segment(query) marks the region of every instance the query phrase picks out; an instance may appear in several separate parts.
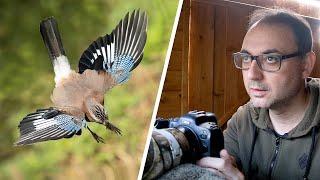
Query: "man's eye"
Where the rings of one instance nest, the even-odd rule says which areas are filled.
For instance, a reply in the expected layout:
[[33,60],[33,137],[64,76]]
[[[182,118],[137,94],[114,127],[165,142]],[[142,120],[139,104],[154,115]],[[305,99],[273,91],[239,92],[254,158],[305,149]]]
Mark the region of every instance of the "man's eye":
[[242,56],[242,61],[246,63],[252,62],[251,61],[251,57],[249,56]]
[[280,61],[280,58],[277,56],[267,56],[266,58],[266,62],[272,64],[272,63],[276,63]]

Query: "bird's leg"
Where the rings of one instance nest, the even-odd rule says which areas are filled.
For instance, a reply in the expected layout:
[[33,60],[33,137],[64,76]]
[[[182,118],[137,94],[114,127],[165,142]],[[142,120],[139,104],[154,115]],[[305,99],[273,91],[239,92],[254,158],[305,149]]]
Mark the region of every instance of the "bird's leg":
[[90,132],[94,138],[97,142],[98,143],[102,142],[103,143],[104,143],[104,139],[103,138],[99,136],[95,133],[87,126],[87,128]]
[[105,124],[106,128],[109,129],[114,132],[118,134],[118,135],[122,135],[121,132],[121,130],[108,121],[106,119]]

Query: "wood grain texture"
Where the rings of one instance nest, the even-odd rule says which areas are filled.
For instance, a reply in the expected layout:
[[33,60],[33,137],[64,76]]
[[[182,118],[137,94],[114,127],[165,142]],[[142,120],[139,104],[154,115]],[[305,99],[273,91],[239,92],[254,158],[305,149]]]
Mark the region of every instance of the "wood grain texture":
[[181,91],[182,78],[181,71],[167,71],[167,73],[165,83],[166,83],[163,89],[163,91]]
[[183,43],[183,31],[177,31],[175,37],[174,43],[173,46],[173,50],[178,51],[182,51]]
[[168,70],[173,71],[182,71],[182,65],[183,51],[180,51],[174,50],[171,52],[170,61],[170,62],[168,66]]
[[182,64],[182,73],[181,102],[181,114],[184,114],[191,110],[189,107],[189,93],[188,89],[189,75],[189,54],[190,48],[189,44],[190,24],[189,17],[190,19],[190,0],[185,0],[183,5],[182,14],[182,19],[183,33],[183,43],[182,60],[181,58]]
[[190,25],[190,42],[189,77],[188,89],[189,93],[189,108],[208,111],[212,111],[213,107],[213,73],[214,43],[214,22],[215,10],[212,5],[204,4],[196,2],[191,1],[191,11],[190,16],[191,20]]
[[165,91],[167,92],[163,93],[162,94],[160,101],[161,108],[158,109],[157,117],[168,118],[173,117],[177,117],[181,116],[180,112],[181,98],[181,91]]
[[227,36],[226,30],[227,28],[227,8],[226,8],[222,6],[216,6],[215,9],[215,38],[216,36],[214,43],[214,66],[213,70],[214,74],[214,91],[213,98],[214,106],[213,111],[216,115],[219,118],[223,116],[225,112],[226,80],[227,82],[226,76],[226,72],[227,54],[226,50],[227,44],[226,40]]
[[[183,112],[183,108],[181,107],[187,108],[188,97],[187,96],[187,85],[185,84],[186,80],[187,72],[186,67],[188,64],[188,47],[189,41],[184,38],[189,36],[188,29],[189,31],[189,26],[185,24],[185,18],[188,23],[190,18],[188,17],[190,4],[188,0],[184,1],[175,37],[173,48],[170,56],[170,60],[166,77],[160,102],[158,111],[157,116],[167,118],[175,116],[181,116]],[[182,94],[184,94],[184,98],[182,101]]]
[[227,25],[226,34],[227,32],[226,43],[227,41],[226,54],[226,59],[225,57],[226,67],[225,71],[226,73],[226,82],[225,87],[226,85],[225,98],[225,112],[231,109],[240,105],[239,99],[242,97],[247,97],[247,95],[243,84],[242,75],[241,71],[235,68],[232,59],[232,53],[240,51],[242,44],[243,37],[245,36],[246,30],[246,26],[248,18],[249,13],[251,9],[238,7],[233,7],[232,9],[228,9],[227,17],[226,21]]

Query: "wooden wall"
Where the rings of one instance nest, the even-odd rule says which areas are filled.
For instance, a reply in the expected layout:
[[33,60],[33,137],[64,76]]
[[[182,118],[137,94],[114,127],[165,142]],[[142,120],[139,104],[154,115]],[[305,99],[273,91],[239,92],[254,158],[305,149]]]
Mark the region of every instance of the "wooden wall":
[[174,117],[179,116],[189,110],[188,105],[188,76],[189,42],[189,29],[190,1],[184,1],[182,10],[180,16],[177,31],[175,37],[173,48],[171,53],[170,60],[168,68],[161,98],[157,115],[159,117]]
[[[232,61],[231,54],[240,50],[243,38],[245,34],[249,15],[252,11],[259,7],[220,0],[211,1],[205,0],[185,0],[183,6],[175,38],[164,87],[161,98],[157,116],[160,117],[170,117],[179,116],[191,110],[195,109],[215,112],[222,126],[227,121],[240,105],[244,104],[249,98],[244,88],[241,72],[235,68]],[[319,21],[312,18],[307,18],[313,30],[315,41],[314,48],[318,56],[318,60],[312,76],[320,77],[319,31],[320,31]],[[304,14],[308,13],[303,7],[297,10]],[[281,1],[277,1],[279,6],[286,7],[286,4]],[[261,5],[267,5],[262,3],[266,1],[261,1]],[[310,12],[314,11],[309,8]],[[257,3],[258,1],[250,1]],[[268,4],[270,6],[276,4]]]

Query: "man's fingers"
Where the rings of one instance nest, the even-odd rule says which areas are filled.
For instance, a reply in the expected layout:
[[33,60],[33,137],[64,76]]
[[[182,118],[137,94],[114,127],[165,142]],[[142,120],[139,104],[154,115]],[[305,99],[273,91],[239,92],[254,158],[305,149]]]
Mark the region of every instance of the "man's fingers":
[[206,157],[203,158],[198,161],[197,160],[197,165],[201,166],[202,167],[217,169],[221,171],[222,171],[223,167],[224,169],[225,164],[225,160],[220,158]]
[[227,150],[224,149],[220,151],[220,157],[224,159],[228,159],[235,160],[235,158],[228,153]]
[[216,158],[210,157],[205,157],[197,161],[197,165],[207,168],[216,169],[220,171],[226,176],[229,178],[234,179],[243,179],[243,175],[232,163],[231,159]]
[[236,161],[234,157],[228,154],[230,153],[226,152],[228,151],[224,149],[220,151],[220,157],[225,160],[230,161],[231,161],[232,164],[236,167],[238,167],[236,165]]
[[230,156],[227,151],[226,149],[222,149],[220,152],[220,154],[221,158]]

